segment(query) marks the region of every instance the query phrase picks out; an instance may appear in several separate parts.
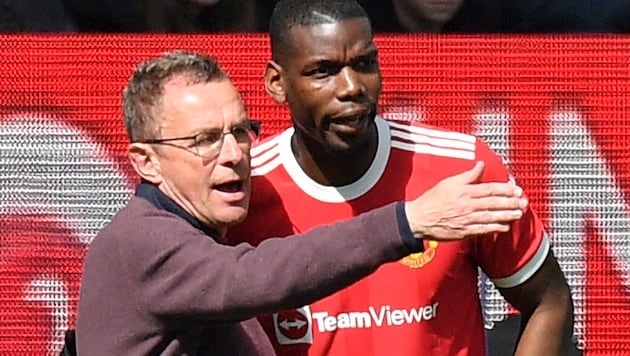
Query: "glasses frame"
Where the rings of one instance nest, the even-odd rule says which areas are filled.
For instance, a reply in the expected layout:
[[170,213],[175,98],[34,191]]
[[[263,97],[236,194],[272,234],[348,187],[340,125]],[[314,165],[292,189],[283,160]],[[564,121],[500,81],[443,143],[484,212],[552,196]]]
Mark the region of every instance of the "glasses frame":
[[[209,133],[206,131],[200,132],[194,135],[188,136],[173,137],[156,139],[149,139],[138,141],[137,143],[166,145],[185,150],[192,154],[205,159],[213,159],[217,157],[223,147],[224,141],[226,135],[232,135],[236,137],[234,134],[234,129],[242,129],[245,125],[247,131],[253,134],[252,140],[249,143],[250,147],[259,138],[260,132],[260,123],[256,121],[248,121],[241,124],[233,126],[229,131],[221,131],[219,139],[214,143],[218,149],[214,153],[211,149],[212,154],[202,154],[200,153],[198,140],[200,136]],[[194,140],[194,145],[193,143],[194,151],[187,147],[170,143],[173,141],[181,141],[184,140]],[[241,143],[237,139],[237,143]]]

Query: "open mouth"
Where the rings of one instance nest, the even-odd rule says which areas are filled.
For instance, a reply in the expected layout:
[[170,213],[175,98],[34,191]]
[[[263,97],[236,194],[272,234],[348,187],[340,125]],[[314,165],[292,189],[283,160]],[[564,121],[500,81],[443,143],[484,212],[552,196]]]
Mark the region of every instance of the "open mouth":
[[331,124],[340,125],[348,125],[352,126],[353,125],[357,125],[364,117],[364,115],[356,115],[358,116],[339,118],[331,119],[330,122]]
[[351,114],[346,115],[333,117],[328,120],[328,125],[331,130],[335,131],[340,134],[355,134],[362,131],[366,130],[369,124],[371,116],[369,112],[363,111],[362,111]]
[[214,190],[215,189],[222,192],[231,193],[239,192],[243,190],[243,182],[241,181],[231,181],[233,182],[229,182],[220,184],[214,186]]

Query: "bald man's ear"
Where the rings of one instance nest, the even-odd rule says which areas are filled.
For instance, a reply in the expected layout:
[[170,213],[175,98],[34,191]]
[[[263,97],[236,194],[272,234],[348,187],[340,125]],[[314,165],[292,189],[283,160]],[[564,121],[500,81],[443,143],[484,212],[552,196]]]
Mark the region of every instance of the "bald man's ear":
[[265,74],[265,88],[267,92],[272,98],[275,102],[282,104],[286,102],[286,98],[285,85],[283,71],[282,67],[273,60],[268,62],[266,67]]
[[157,185],[161,184],[162,178],[160,168],[159,159],[151,145],[143,143],[130,143],[128,150],[128,155],[131,163],[135,171],[145,180]]

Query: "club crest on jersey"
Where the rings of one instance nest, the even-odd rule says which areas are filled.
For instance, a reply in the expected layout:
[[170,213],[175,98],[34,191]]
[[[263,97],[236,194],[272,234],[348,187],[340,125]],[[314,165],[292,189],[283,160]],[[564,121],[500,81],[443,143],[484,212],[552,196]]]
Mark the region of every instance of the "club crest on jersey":
[[438,245],[438,241],[430,241],[424,252],[411,254],[398,261],[408,267],[416,269],[424,267],[427,264],[432,261],[435,256]]

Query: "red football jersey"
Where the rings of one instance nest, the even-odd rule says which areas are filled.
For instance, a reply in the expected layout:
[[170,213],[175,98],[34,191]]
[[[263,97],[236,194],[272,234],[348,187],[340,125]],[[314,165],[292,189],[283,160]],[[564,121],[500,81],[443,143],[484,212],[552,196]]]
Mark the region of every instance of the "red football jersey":
[[[396,262],[384,265],[368,277],[333,295],[304,307],[259,317],[279,355],[480,355],[485,355],[485,340],[481,308],[478,293],[478,266],[500,287],[512,287],[524,282],[541,266],[550,248],[541,221],[529,210],[512,228],[509,233],[457,242],[427,242],[423,253],[412,254]],[[293,128],[264,141],[252,150],[253,189],[250,213],[245,223],[229,232],[232,243],[246,241],[255,245],[269,237],[286,236],[345,219],[394,201],[413,199],[444,178],[472,168],[476,161],[483,160],[486,164],[483,181],[508,181],[510,177],[500,158],[475,136],[445,131],[413,122],[393,122],[376,117],[380,145],[372,165],[359,180],[342,187],[323,186],[310,179],[300,168],[291,151],[290,140]]]

